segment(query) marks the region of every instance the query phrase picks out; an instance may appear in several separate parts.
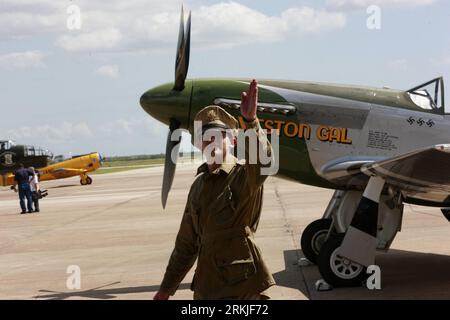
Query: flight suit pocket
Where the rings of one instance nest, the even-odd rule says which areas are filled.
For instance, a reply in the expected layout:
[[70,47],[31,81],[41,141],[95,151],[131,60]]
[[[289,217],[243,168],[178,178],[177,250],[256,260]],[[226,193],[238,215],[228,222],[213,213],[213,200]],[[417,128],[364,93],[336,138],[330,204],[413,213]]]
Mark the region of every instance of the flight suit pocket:
[[211,210],[214,214],[213,215],[215,223],[219,225],[223,225],[232,220],[234,216],[236,211],[233,194],[230,187],[228,185],[223,192],[219,195],[213,203],[211,203]]
[[254,274],[255,274],[256,270],[254,259],[247,239],[245,236],[238,236],[226,240],[222,240],[219,246],[216,246],[215,262],[219,273],[222,279],[226,284],[231,285],[236,284],[247,279]]

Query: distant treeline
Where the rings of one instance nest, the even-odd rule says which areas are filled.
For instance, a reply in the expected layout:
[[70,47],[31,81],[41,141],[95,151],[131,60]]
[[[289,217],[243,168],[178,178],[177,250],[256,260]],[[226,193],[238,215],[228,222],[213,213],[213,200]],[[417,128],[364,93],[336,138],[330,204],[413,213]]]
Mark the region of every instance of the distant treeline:
[[110,157],[108,156],[104,158],[104,161],[112,162],[115,161],[125,161],[140,160],[157,159],[164,158],[164,153],[159,153],[161,154],[141,155],[121,156],[114,156]]
[[[159,154],[145,154],[141,155],[119,156],[106,156],[102,155],[103,159],[103,161],[107,162],[122,161],[128,161],[145,160],[162,159],[165,157],[165,153],[161,153]],[[71,158],[66,158],[62,155],[57,155],[52,159],[51,163],[55,163],[70,159]],[[180,157],[190,157],[192,153],[180,153]],[[193,155],[196,156],[200,154],[199,152],[194,152]]]

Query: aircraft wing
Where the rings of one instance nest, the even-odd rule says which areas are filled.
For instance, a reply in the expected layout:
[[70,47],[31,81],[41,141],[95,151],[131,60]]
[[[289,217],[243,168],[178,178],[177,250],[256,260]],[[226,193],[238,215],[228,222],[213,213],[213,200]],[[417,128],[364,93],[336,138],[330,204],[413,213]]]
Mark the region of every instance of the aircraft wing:
[[68,173],[73,174],[82,174],[87,172],[87,170],[83,169],[65,168],[59,168],[52,170],[48,172],[48,173],[56,175],[57,174],[64,174]]
[[376,175],[385,179],[387,183],[400,187],[402,190],[420,193],[425,192],[439,192],[445,194],[450,195],[450,144],[440,144],[416,150],[406,154],[387,159],[366,164],[361,167],[361,171],[368,175]]

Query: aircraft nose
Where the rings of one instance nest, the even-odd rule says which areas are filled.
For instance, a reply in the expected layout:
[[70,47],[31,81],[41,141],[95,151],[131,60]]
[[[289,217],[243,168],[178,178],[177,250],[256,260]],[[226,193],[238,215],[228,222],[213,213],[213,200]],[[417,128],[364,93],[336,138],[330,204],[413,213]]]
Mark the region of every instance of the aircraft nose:
[[158,100],[157,98],[152,91],[154,90],[152,89],[151,89],[147,91],[140,97],[140,104],[143,109],[150,115],[155,118],[158,114],[158,110],[160,110],[162,106],[160,102],[158,104]]
[[172,90],[173,86],[173,83],[165,84],[151,89],[145,92],[140,98],[140,105],[150,116],[166,124],[170,124],[170,119],[174,119],[178,120],[183,128],[188,128],[188,124],[189,108],[191,100],[192,81],[186,81],[184,90],[180,92]]

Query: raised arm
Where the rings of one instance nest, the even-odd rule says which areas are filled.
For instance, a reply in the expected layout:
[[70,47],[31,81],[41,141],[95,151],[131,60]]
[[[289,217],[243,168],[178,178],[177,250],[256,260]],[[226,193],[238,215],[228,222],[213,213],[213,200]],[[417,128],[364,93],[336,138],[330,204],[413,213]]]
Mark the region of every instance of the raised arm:
[[[241,94],[241,114],[246,123],[246,130],[254,130],[256,138],[257,138],[256,143],[257,148],[250,148],[248,138],[245,139],[245,151],[246,169],[248,185],[250,189],[258,189],[267,177],[267,175],[262,175],[260,169],[271,164],[261,164],[260,153],[269,157],[272,155],[272,147],[260,125],[259,120],[256,116],[258,100],[258,92],[257,81],[253,80],[250,84],[248,91]],[[256,154],[250,154],[250,152],[256,152]]]

